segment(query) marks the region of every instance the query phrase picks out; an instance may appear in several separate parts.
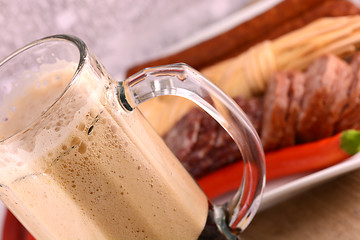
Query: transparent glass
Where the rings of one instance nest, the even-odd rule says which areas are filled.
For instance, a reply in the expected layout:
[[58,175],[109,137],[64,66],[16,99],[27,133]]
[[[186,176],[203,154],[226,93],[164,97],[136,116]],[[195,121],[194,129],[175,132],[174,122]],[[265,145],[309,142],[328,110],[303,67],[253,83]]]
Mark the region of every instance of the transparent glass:
[[[37,239],[236,239],[249,223],[258,209],[265,181],[264,154],[257,134],[239,107],[227,96],[198,72],[183,63],[146,69],[123,81],[114,81],[101,64],[88,50],[85,44],[77,37],[58,35],[42,39],[32,43],[11,55],[0,64],[0,198],[14,214]],[[165,95],[174,95],[187,98],[196,103],[218,121],[234,140],[240,149],[244,163],[243,180],[235,196],[224,205],[215,205],[208,201],[205,195],[145,119],[137,108],[139,104],[152,98]]]

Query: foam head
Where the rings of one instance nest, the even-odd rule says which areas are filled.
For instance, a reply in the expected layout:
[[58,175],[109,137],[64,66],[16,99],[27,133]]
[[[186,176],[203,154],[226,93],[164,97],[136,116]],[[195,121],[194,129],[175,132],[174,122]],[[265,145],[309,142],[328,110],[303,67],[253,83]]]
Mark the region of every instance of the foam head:
[[[75,73],[74,63],[78,63],[80,58],[79,52],[76,46],[71,43],[59,40],[57,41],[45,42],[35,45],[31,45],[27,48],[15,53],[3,61],[0,65],[0,123],[7,126],[1,128],[0,135],[0,142],[8,138],[32,124],[37,119],[59,98],[66,88],[67,84],[71,82],[72,77]],[[59,76],[53,75],[50,79],[43,76],[43,72],[52,72],[57,71],[70,65],[73,66],[67,75],[68,80],[62,82]],[[57,87],[57,92],[45,92],[47,84],[63,84]],[[32,96],[40,96],[37,102]],[[17,99],[22,99],[22,103],[18,103]],[[21,112],[19,107],[26,112]]]

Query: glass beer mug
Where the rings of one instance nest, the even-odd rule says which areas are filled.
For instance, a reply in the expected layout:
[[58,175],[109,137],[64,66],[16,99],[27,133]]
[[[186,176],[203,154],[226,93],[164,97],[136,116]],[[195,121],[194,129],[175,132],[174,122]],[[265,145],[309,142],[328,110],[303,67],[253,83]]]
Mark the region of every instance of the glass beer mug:
[[[177,64],[146,69],[123,81],[114,81],[96,58],[88,50],[85,44],[79,39],[71,36],[57,35],[38,40],[13,53],[0,64],[0,197],[3,202],[32,234],[37,239],[214,239],[237,239],[241,231],[248,225],[258,208],[264,184],[264,157],[259,138],[238,106],[199,73],[185,64]],[[244,166],[243,180],[237,193],[225,205],[217,205],[210,202],[195,182],[151,127],[136,107],[143,102],[162,95],[175,95],[190,99],[214,117],[228,132],[237,144],[243,156]]]

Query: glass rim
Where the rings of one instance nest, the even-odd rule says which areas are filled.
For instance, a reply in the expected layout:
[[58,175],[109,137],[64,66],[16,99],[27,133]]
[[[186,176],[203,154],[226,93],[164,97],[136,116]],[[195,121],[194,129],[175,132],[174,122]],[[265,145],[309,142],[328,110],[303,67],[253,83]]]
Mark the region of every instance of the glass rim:
[[73,74],[71,79],[67,84],[65,88],[53,102],[37,117],[23,128],[4,138],[0,140],[0,145],[14,138],[19,134],[26,131],[33,123],[38,121],[51,110],[54,105],[63,97],[68,90],[77,80],[79,76],[83,69],[89,54],[88,49],[86,45],[82,40],[75,36],[71,35],[61,34],[53,35],[36,40],[13,52],[2,60],[0,62],[0,71],[3,66],[8,62],[13,59],[20,56],[24,52],[30,49],[39,45],[53,41],[62,41],[71,43],[76,46],[79,52],[79,61],[77,64],[77,68]]

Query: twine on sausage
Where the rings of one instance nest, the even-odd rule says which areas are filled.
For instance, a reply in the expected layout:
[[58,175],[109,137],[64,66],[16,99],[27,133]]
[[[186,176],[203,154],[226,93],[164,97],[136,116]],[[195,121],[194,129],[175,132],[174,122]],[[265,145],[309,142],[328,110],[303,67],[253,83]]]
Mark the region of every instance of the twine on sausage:
[[345,16],[347,17],[326,18],[322,18],[302,28],[284,35],[275,40],[262,42],[256,45],[245,52],[233,58],[221,69],[223,72],[214,74],[213,68],[217,68],[218,64],[223,65],[223,63],[218,63],[203,70],[203,73],[210,79],[216,83],[227,93],[231,96],[243,95],[244,96],[251,96],[255,94],[262,94],[266,88],[267,82],[273,72],[277,70],[304,70],[312,62],[317,58],[326,53],[331,53],[344,58],[354,53],[360,44],[360,16]]

